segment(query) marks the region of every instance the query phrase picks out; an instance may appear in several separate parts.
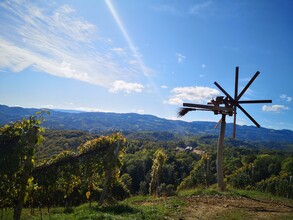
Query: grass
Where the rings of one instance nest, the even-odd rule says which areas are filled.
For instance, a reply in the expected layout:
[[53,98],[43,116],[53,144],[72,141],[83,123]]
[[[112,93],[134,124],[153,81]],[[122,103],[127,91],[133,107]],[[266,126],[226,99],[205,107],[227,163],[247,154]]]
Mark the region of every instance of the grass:
[[249,220],[253,219],[253,218],[252,214],[248,213],[243,210],[232,210],[228,212],[225,212],[221,213],[214,217],[215,220],[232,220],[230,219],[237,220]]
[[[207,189],[199,188],[188,190],[178,192],[176,196],[159,198],[150,196],[134,196],[115,204],[103,207],[98,207],[97,203],[93,203],[91,208],[88,203],[73,208],[70,212],[64,213],[64,208],[52,208],[49,214],[46,209],[35,209],[34,215],[30,215],[30,209],[24,209],[22,213],[22,219],[28,219],[37,220],[41,219],[45,220],[66,219],[70,220],[83,219],[91,219],[96,220],[100,219],[113,220],[144,219],[148,220],[155,219],[168,219],[168,217],[172,219],[184,219],[187,209],[194,205],[188,202],[188,198],[195,196],[222,196],[245,197],[254,200],[271,201],[288,205],[288,206],[293,207],[293,200],[280,197],[270,196],[272,195],[254,191],[238,190],[230,188],[227,191],[223,192],[218,191],[214,186]],[[229,212],[220,212],[213,216],[213,219],[253,219],[253,214],[244,210],[235,210],[229,209]],[[9,209],[5,211],[2,219],[12,219],[13,209]],[[292,219],[292,213],[287,215],[283,215],[280,219]],[[195,208],[192,212],[196,212]]]
[[[165,216],[167,216],[169,211],[175,207],[179,208],[182,204],[180,201],[152,197],[150,196],[134,196],[122,202],[112,205],[104,207],[98,207],[97,203],[93,203],[91,209],[88,204],[84,204],[74,208],[71,213],[64,213],[64,208],[52,208],[49,214],[46,209],[39,210],[35,209],[35,214],[33,215],[30,214],[30,209],[23,209],[22,215],[22,219],[30,219],[35,220],[39,219],[48,220],[66,219],[70,220],[81,219],[97,219],[116,220],[120,219],[125,220],[136,219],[138,220],[143,219],[147,220],[148,219],[165,219]],[[12,219],[13,213],[13,209],[8,210],[4,211],[3,219]]]
[[227,186],[227,190],[222,192],[216,189],[214,185],[209,188],[198,188],[180,191],[177,194],[182,197],[186,196],[205,195],[212,195],[231,196],[235,196],[235,197],[239,196],[255,200],[267,200],[276,202],[280,202],[290,206],[293,206],[293,200],[278,196],[275,196],[271,194],[265,193],[259,191],[247,190],[235,189]]
[[286,198],[278,196],[274,196],[274,195],[257,191],[247,190],[233,189],[231,189],[229,190],[231,194],[236,196],[240,196],[251,199],[255,200],[259,200],[270,201],[280,203],[293,207],[293,200],[291,199]]

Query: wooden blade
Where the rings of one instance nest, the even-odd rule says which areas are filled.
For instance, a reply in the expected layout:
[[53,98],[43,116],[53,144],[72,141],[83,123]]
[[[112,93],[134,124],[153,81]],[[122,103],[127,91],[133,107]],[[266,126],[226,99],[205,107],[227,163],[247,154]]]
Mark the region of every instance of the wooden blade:
[[[233,128],[233,137],[235,140],[236,134],[236,111],[234,114]],[[236,109],[236,108],[235,107],[235,109]]]
[[248,83],[245,87],[241,92],[237,98],[237,101],[240,99],[249,87],[260,73],[258,70]]
[[264,103],[272,103],[272,100],[244,100],[242,101],[238,101],[239,104],[249,104]]
[[235,89],[234,96],[234,100],[236,100],[238,95],[238,83],[239,71],[239,67],[236,67],[235,76]]
[[259,129],[260,125],[246,112],[238,103],[237,106],[241,111],[242,109],[242,112],[256,125]]
[[212,109],[215,107],[211,105],[194,104],[192,103],[183,103],[183,106],[186,107],[199,108],[208,109]]
[[190,107],[200,111],[228,111],[226,112],[231,111],[231,108],[217,106],[211,105],[194,104],[192,103],[183,103],[183,106],[186,107]]
[[216,129],[222,121],[222,118],[221,118],[214,127],[214,129]]
[[[238,92],[238,85],[239,71],[239,67],[236,67],[235,76],[235,85],[234,100],[237,100]],[[235,140],[236,134],[236,116],[237,112],[236,103],[234,106],[234,114],[233,129],[233,137]]]
[[227,96],[231,101],[232,99],[232,102],[236,102],[235,101],[223,88],[216,82],[213,83]]

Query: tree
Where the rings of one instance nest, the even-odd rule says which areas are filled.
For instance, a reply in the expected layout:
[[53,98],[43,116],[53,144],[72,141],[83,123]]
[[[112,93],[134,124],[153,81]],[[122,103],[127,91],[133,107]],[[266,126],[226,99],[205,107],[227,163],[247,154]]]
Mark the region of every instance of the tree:
[[282,161],[282,170],[290,174],[291,175],[293,175],[293,157],[290,157],[286,158],[286,159]]
[[154,154],[154,158],[152,167],[151,172],[150,192],[150,194],[154,195],[158,195],[158,187],[160,186],[162,177],[162,168],[167,158],[167,157],[163,150],[162,149],[158,149]]

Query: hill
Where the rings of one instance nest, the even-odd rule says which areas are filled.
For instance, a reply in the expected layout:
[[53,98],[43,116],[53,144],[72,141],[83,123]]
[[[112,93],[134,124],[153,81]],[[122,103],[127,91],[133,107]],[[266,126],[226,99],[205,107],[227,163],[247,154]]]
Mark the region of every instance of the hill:
[[[170,120],[150,115],[144,115],[133,113],[122,113],[86,112],[80,112],[74,113],[55,110],[50,110],[50,116],[45,116],[46,120],[45,127],[50,129],[67,130],[81,130],[93,133],[97,133],[117,131],[130,132],[140,132],[147,131],[176,133],[182,135],[218,135],[218,130],[214,129],[215,123],[213,122],[201,122],[197,121],[193,122],[188,122],[177,120]],[[253,126],[243,126],[237,125],[237,138],[248,141],[272,142],[293,143],[293,131],[289,130],[279,130],[263,128],[257,128]],[[41,109],[14,107],[9,107],[4,105],[0,105],[0,125],[2,125],[32,115]],[[227,123],[226,136],[231,138],[232,134],[232,123]]]

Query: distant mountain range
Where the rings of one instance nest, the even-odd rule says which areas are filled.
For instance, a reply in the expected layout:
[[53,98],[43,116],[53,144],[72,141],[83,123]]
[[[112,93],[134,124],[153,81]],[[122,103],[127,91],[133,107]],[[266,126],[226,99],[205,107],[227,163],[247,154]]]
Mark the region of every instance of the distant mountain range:
[[[50,116],[45,115],[46,120],[45,127],[50,129],[69,130],[80,130],[99,133],[112,131],[133,132],[151,131],[156,132],[167,132],[185,135],[205,135],[207,134],[218,135],[219,128],[214,130],[215,122],[188,122],[177,120],[170,120],[161,118],[151,115],[144,115],[133,113],[126,113],[122,114],[118,113],[90,112],[86,112],[55,110],[50,110]],[[237,125],[237,138],[248,141],[278,142],[287,143],[293,143],[293,131],[289,130],[278,130],[263,128],[257,128],[253,126],[243,126]],[[0,105],[0,125],[2,125],[33,115],[41,109],[15,107],[9,107],[4,105]],[[232,135],[232,124],[228,122],[226,129],[226,136],[231,137]]]

